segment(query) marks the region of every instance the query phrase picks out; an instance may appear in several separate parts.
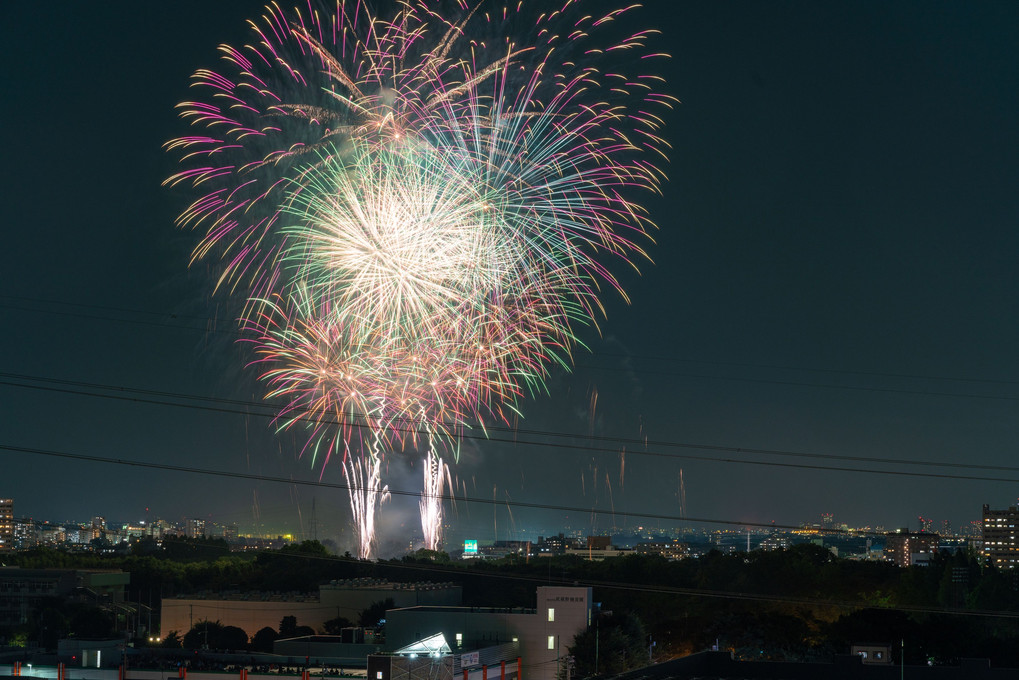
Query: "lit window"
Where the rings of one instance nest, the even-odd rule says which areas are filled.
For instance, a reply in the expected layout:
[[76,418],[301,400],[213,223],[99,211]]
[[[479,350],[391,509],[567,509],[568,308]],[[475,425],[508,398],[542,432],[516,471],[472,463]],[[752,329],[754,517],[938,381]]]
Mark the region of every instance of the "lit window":
[[555,636],[553,635],[549,635],[548,638],[548,649],[551,650],[555,648]]
[[554,622],[555,620],[555,612],[554,608],[548,608],[548,622]]

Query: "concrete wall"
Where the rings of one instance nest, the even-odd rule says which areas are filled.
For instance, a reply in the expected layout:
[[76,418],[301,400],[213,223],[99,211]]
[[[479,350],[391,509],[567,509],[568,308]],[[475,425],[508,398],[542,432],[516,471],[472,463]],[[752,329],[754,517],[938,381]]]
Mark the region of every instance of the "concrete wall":
[[342,616],[356,624],[362,611],[377,602],[392,598],[396,607],[411,607],[421,605],[460,605],[462,596],[462,587],[443,584],[404,584],[384,583],[376,585],[367,585],[353,581],[341,582],[320,586],[319,598],[310,597],[303,600],[285,601],[274,600],[263,601],[261,593],[252,593],[249,599],[217,599],[211,598],[163,599],[161,606],[160,634],[164,637],[176,629],[182,636],[196,623],[202,620],[218,621],[222,624],[242,628],[251,638],[260,629],[266,627],[278,630],[281,619],[286,616],[296,616],[298,625],[311,627],[321,633],[324,622]]
[[311,640],[307,638],[294,638],[287,640],[277,640],[273,646],[274,653],[279,656],[296,658],[302,661],[307,657],[311,660],[313,666],[322,663],[337,665],[364,666],[367,656],[382,651],[382,644],[360,643],[326,642]]
[[[537,587],[537,623],[520,633],[521,652],[524,658],[524,676],[532,678],[555,678],[559,667],[564,661],[576,635],[587,629],[591,621],[592,593],[590,588],[564,587]],[[552,638],[551,649],[549,642]]]
[[[65,669],[64,676],[65,680],[119,680],[119,668],[91,669],[68,666]],[[178,680],[178,670],[139,670],[128,668],[125,680]],[[57,680],[57,666],[34,666],[30,669],[22,663],[20,677],[42,680]],[[192,671],[188,670],[186,680],[240,680],[240,672],[224,672]],[[247,680],[301,680],[302,675],[266,674],[257,674],[249,672],[246,676]],[[0,664],[0,678],[12,678],[14,673],[13,665]],[[313,672],[311,678],[319,678],[319,675]],[[321,676],[334,680],[336,676]]]
[[460,605],[462,601],[462,586],[451,586],[443,587],[431,586],[413,587],[417,584],[390,584],[372,588],[350,583],[339,582],[320,586],[320,599],[322,605],[332,607],[334,612],[339,612],[331,617],[342,616],[357,624],[362,611],[377,602],[392,598],[396,608],[409,607],[425,605],[452,606]]
[[244,630],[250,638],[262,628],[266,626],[278,631],[281,620],[287,616],[296,616],[298,626],[307,625],[319,631],[325,621],[337,617],[336,608],[323,605],[319,602],[195,599],[163,599],[161,606],[160,634],[164,637],[174,630],[182,636],[190,630],[192,625],[204,620],[217,621],[226,626],[235,626]]

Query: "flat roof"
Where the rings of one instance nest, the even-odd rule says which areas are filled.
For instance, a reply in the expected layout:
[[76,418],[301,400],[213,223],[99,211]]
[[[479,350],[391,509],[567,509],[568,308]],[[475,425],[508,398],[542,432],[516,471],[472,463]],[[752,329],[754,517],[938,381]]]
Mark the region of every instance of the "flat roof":
[[536,614],[537,610],[533,608],[527,608],[517,607],[511,608],[489,607],[451,606],[417,605],[417,606],[394,608],[387,611],[408,611],[438,613],[492,613],[515,614]]

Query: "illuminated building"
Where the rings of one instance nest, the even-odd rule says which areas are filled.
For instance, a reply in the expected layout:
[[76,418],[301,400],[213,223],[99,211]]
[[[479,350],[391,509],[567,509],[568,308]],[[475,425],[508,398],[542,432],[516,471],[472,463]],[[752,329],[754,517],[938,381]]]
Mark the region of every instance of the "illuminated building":
[[90,535],[91,539],[98,539],[102,537],[106,529],[106,521],[104,517],[96,516],[91,519],[91,533]]
[[886,534],[886,540],[884,554],[885,558],[901,567],[926,564],[929,560],[930,556],[937,552],[940,535],[926,532],[909,532],[906,528],[898,531]]
[[689,544],[677,541],[671,542],[655,542],[641,543],[635,546],[634,552],[639,555],[657,555],[670,560],[676,560],[685,558],[689,556]]
[[790,537],[773,532],[763,539],[759,544],[758,549],[763,550],[774,550],[787,549],[791,546]]
[[1019,518],[1019,507],[1011,506],[1005,510],[993,510],[985,503],[982,514],[982,554],[987,562],[999,568],[1015,568],[1019,555],[1019,542],[1016,537],[1016,528]]
[[185,536],[188,538],[193,538],[204,537],[206,534],[206,523],[204,519],[196,518],[190,518],[185,521]]
[[[501,646],[513,647],[512,655],[522,657],[523,677],[532,680],[553,680],[566,676],[568,650],[577,634],[588,629],[592,620],[592,594],[590,588],[539,586],[536,593],[537,605],[536,609],[480,607],[444,607],[424,606],[386,610],[386,647],[393,651],[440,634],[448,644],[452,653],[461,656],[461,669],[452,680],[458,680],[466,669],[470,680],[482,680],[486,673],[480,667],[486,663],[483,654],[465,666],[462,659],[472,651],[490,647],[496,653]],[[497,662],[487,669],[487,677],[496,680],[500,679],[501,667]],[[388,679],[384,672],[380,680],[391,680],[395,674]],[[515,675],[516,668],[506,668]]]
[[148,535],[153,538],[160,539],[173,533],[170,523],[162,519],[158,519],[148,524]]
[[21,518],[13,521],[14,541],[14,546],[18,548],[26,548],[34,546],[38,543],[38,532],[36,522],[31,518]]
[[6,550],[13,549],[14,545],[14,534],[13,499],[6,499],[0,498],[0,550]]
[[570,548],[575,547],[575,540],[565,537],[564,533],[560,533],[556,536],[543,537],[539,536],[536,546],[538,556],[562,555]]

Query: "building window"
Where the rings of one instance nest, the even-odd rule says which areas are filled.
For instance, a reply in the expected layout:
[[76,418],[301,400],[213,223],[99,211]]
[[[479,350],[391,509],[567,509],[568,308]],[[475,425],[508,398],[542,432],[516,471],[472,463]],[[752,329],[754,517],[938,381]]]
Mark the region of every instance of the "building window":
[[548,649],[551,650],[555,648],[555,635],[549,635],[548,638]]
[[553,608],[548,608],[548,622],[554,622],[555,620],[555,609]]

